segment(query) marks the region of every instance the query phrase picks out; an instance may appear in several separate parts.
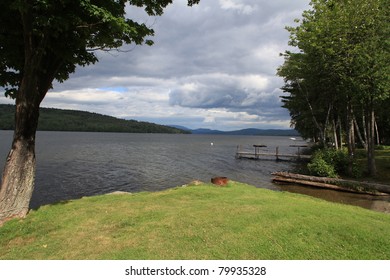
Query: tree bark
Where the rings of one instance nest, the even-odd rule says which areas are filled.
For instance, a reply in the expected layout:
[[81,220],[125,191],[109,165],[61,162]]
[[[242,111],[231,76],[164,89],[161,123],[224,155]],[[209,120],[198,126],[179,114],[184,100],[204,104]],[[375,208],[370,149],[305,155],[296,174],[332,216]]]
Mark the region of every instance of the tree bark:
[[340,116],[338,116],[338,121],[339,133],[338,137],[339,135],[339,144],[341,150],[343,146],[343,128],[342,123],[340,119]]
[[348,175],[352,175],[353,171],[353,164],[355,148],[354,143],[354,132],[353,113],[352,105],[350,99],[347,104],[347,127],[346,129],[347,133],[347,137],[348,157],[348,166],[347,171]]
[[33,151],[31,151],[31,144],[27,141],[23,139],[15,140],[9,154],[7,160],[3,173],[0,195],[0,225],[7,220],[18,217],[23,217],[28,213],[30,201],[34,187],[35,165],[35,155]]
[[339,146],[337,133],[337,129],[336,124],[334,119],[333,118],[332,123],[333,136],[335,148],[337,150],[339,150]]
[[4,169],[2,179],[0,190],[0,225],[10,219],[18,217],[23,217],[28,213],[30,200],[34,189],[35,171],[36,167],[35,162],[35,134],[37,126],[39,113],[39,106],[29,106],[27,102],[17,102],[16,106],[15,121],[15,129],[12,147],[8,155]]
[[375,125],[376,139],[376,144],[379,146],[381,143],[380,139],[378,126],[376,120],[375,121]]
[[[364,137],[366,143],[368,142],[367,129],[366,115],[365,110],[363,110],[362,117],[362,122]],[[367,152],[368,147],[368,145],[366,150]]]
[[353,120],[354,124],[358,137],[359,140],[361,145],[363,146],[366,151],[367,151],[368,148],[366,143],[363,138],[361,134],[359,126],[356,120],[355,116],[353,116]]
[[[23,74],[16,98],[15,124],[15,128],[12,146],[7,158],[3,173],[0,189],[0,225],[10,219],[17,217],[23,217],[28,213],[30,200],[34,189],[35,173],[35,142],[39,116],[39,106],[51,85],[60,62],[50,58],[49,53],[45,48],[47,41],[47,35],[38,40],[33,33],[33,22],[34,18],[31,12],[31,2],[26,1],[24,8],[20,10],[23,28],[24,46],[24,59]],[[50,65],[43,66],[45,61],[50,63]]]
[[377,170],[376,171],[375,152],[375,115],[372,102],[371,100],[370,109],[368,110],[369,114],[367,124],[367,128],[368,136],[367,140],[368,144],[367,156],[368,162],[367,160],[368,167],[368,171],[370,176],[376,176]]

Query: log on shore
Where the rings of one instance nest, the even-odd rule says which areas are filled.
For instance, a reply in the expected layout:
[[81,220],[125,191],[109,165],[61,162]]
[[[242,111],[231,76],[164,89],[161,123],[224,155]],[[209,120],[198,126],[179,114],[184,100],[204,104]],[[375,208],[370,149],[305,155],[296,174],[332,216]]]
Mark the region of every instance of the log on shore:
[[305,175],[286,172],[276,172],[271,174],[274,175],[273,181],[278,182],[293,183],[318,187],[336,190],[343,191],[376,195],[390,195],[390,186],[388,185],[373,183],[341,179],[335,178],[323,177],[309,176]]

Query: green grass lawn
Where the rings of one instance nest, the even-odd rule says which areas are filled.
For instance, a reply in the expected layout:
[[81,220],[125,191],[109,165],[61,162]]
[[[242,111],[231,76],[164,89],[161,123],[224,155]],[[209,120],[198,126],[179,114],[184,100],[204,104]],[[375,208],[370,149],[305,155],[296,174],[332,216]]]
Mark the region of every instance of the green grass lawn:
[[43,207],[30,213],[25,219],[7,222],[0,230],[0,259],[198,259],[390,259],[390,215],[351,206],[331,203],[306,196],[257,188],[232,181],[227,187],[218,187],[207,184],[196,186],[192,185],[159,192],[107,195],[86,198]]

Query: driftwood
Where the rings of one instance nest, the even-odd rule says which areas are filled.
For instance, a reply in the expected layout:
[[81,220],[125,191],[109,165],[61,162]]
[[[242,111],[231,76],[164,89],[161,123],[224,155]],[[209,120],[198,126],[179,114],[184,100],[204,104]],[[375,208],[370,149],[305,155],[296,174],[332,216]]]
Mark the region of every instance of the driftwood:
[[376,195],[390,195],[390,186],[388,185],[373,183],[356,181],[340,179],[336,178],[323,177],[309,176],[305,175],[286,172],[276,172],[271,174],[274,175],[273,181],[278,182],[292,183],[305,185],[336,190],[349,192],[369,194]]

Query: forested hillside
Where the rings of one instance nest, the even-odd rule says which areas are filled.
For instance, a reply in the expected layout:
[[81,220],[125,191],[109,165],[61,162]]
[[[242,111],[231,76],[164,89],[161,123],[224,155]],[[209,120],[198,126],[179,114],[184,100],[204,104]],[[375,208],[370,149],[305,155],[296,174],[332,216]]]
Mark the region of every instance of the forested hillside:
[[[188,131],[166,126],[158,125],[153,123],[141,122],[134,120],[126,120],[99,114],[73,110],[66,110],[45,108],[41,108],[38,129],[44,131],[74,131],[97,132],[117,132],[140,133],[189,133]],[[6,105],[0,104],[0,129],[7,130],[14,130],[14,113],[15,107],[12,105]]]

